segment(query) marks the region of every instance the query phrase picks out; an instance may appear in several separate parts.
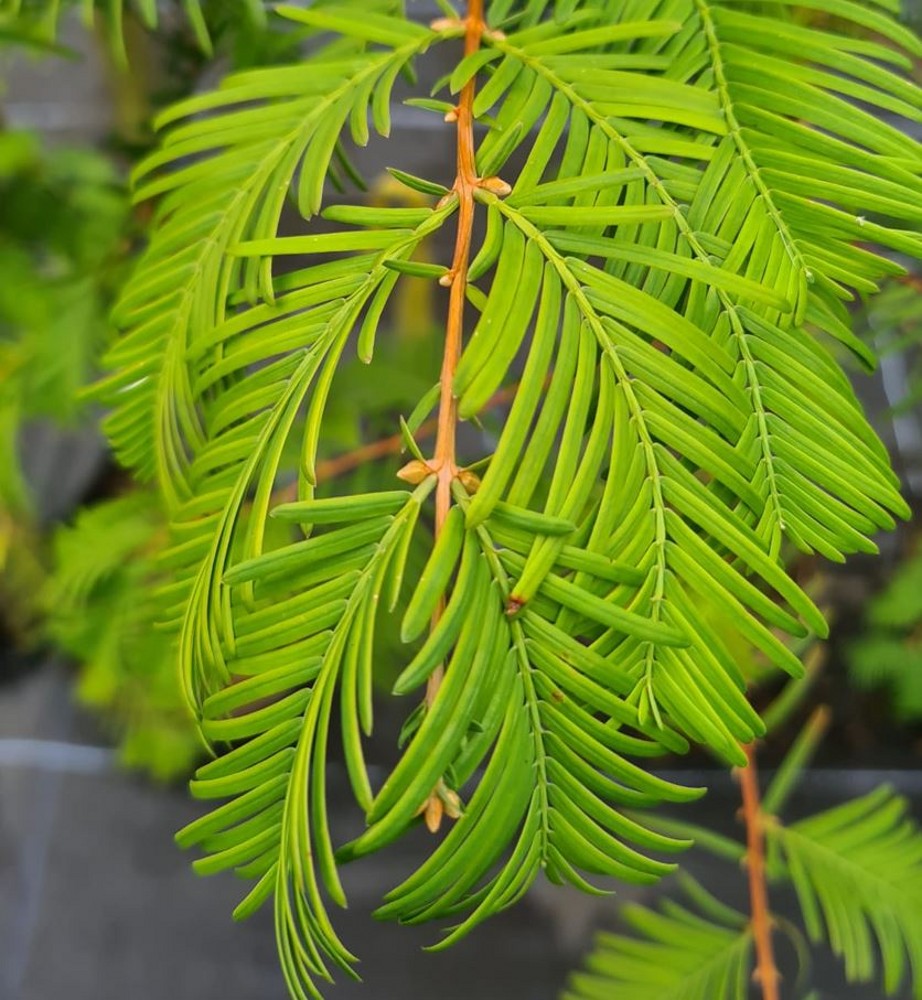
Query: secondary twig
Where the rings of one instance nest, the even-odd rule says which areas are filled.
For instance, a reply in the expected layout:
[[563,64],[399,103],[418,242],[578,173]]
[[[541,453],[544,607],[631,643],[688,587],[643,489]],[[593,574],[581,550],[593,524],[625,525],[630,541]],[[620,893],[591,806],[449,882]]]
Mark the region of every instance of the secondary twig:
[[747,841],[747,851],[746,862],[749,879],[751,914],[751,927],[755,945],[757,962],[755,976],[761,988],[763,1000],[780,1000],[779,987],[779,973],[775,962],[772,935],[772,917],[769,910],[764,855],[764,831],[754,744],[743,746],[747,759],[747,766],[738,770],[743,802],[743,818],[746,827]]
[[[338,478],[370,462],[399,454],[406,444],[402,434],[397,433],[373,441],[337,456],[318,462],[315,470],[318,484]],[[516,382],[496,392],[486,404],[485,409],[494,409],[513,401],[520,385]],[[273,491],[272,506],[297,500],[298,485],[297,481]],[[436,433],[438,426],[438,419],[434,417],[422,423],[417,429],[414,435],[417,441],[428,439]]]

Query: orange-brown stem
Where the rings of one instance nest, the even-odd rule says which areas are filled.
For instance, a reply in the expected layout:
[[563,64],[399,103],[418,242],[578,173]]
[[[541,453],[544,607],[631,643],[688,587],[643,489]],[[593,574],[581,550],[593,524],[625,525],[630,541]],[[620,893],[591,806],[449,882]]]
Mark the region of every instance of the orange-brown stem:
[[779,985],[779,974],[775,961],[772,934],[772,918],[769,910],[765,868],[764,831],[763,815],[761,809],[755,744],[743,746],[748,765],[738,771],[743,803],[742,814],[746,829],[747,841],[746,865],[748,870],[751,912],[751,928],[755,945],[757,965],[755,975],[761,989],[763,1000],[780,1000]]
[[[435,534],[437,539],[451,507],[451,485],[459,471],[456,458],[457,400],[454,394],[453,383],[462,348],[463,328],[474,214],[474,194],[478,184],[475,160],[473,125],[473,107],[476,83],[473,76],[462,89],[456,115],[457,153],[457,173],[453,190],[458,199],[458,224],[453,259],[450,271],[450,294],[443,357],[440,375],[440,396],[434,457],[429,464],[437,476],[435,504]],[[465,57],[479,50],[484,29],[483,0],[468,0],[464,48]],[[442,682],[443,671],[440,666],[428,678],[425,703],[431,704]],[[434,625],[444,609],[438,607],[434,617]]]

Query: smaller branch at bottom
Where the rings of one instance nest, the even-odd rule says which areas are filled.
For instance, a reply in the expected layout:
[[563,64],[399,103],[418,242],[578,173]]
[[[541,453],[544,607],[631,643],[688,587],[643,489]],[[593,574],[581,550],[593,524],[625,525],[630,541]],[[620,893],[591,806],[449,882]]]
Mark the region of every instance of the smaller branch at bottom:
[[764,823],[761,808],[755,744],[747,744],[743,748],[748,764],[736,771],[741,788],[743,804],[742,817],[746,827],[747,845],[746,865],[749,879],[751,914],[751,924],[757,959],[755,978],[760,986],[763,1000],[780,1000],[779,988],[780,976],[775,960],[772,937],[773,919],[769,909],[765,865]]

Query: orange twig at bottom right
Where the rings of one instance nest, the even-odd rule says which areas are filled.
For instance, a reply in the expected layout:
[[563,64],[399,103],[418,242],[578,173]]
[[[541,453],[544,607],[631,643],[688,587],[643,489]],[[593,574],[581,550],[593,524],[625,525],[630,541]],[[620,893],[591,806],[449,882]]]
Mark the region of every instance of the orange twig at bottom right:
[[761,989],[763,1000],[780,1000],[779,983],[781,978],[775,961],[772,934],[772,917],[769,909],[765,865],[765,849],[763,815],[761,809],[758,776],[755,759],[755,744],[748,744],[743,747],[747,760],[747,765],[737,771],[743,801],[742,816],[746,827],[747,843],[746,863],[749,881],[751,913],[751,925],[756,953],[756,979]]

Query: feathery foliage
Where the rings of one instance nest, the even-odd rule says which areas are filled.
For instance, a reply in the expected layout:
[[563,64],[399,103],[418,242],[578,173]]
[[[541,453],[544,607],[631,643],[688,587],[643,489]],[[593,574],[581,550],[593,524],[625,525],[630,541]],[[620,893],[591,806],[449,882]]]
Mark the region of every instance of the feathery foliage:
[[[844,963],[847,980],[866,984],[880,978],[886,996],[903,995],[908,982],[913,997],[922,995],[919,957],[922,946],[922,831],[908,815],[908,803],[885,785],[865,796],[789,824],[778,818],[822,736],[821,709],[792,747],[755,814],[743,811],[749,832],[748,848],[710,830],[666,819],[660,828],[693,837],[698,847],[729,863],[753,865],[751,826],[765,830],[770,881],[794,885],[808,937],[814,943],[828,942]],[[753,977],[756,923],[728,908],[685,873],[679,874],[680,885],[696,905],[694,911],[667,899],[656,911],[633,905],[622,906],[618,914],[633,934],[600,934],[582,973],[573,973],[565,997],[580,1000],[617,996],[681,1000],[740,1000],[749,996],[749,984]],[[777,931],[793,938],[801,968],[796,980],[786,983],[784,996],[803,996],[810,980],[808,951],[801,945],[799,928],[776,919]]]
[[894,995],[911,969],[915,997],[922,996],[922,986],[918,972],[922,964],[922,833],[907,815],[907,802],[884,786],[866,796],[791,825],[770,825],[769,836],[781,847],[787,872],[796,889],[807,930],[812,941],[828,940],[835,953],[844,959],[848,980],[866,982],[874,980],[879,951],[886,995]]
[[690,876],[683,876],[682,882],[695,907],[691,909],[671,900],[664,900],[658,911],[634,904],[623,906],[618,913],[631,931],[640,937],[599,933],[593,953],[587,960],[585,973],[574,973],[564,1000],[604,1000],[614,995],[630,1000],[649,1000],[654,996],[667,1000],[743,1000],[749,996],[752,943],[746,917],[717,900]]
[[[152,238],[113,315],[120,331],[95,394],[112,409],[105,426],[121,461],[160,490],[171,524],[171,544],[160,560],[162,620],[175,630],[186,696],[217,756],[197,773],[193,794],[226,801],[178,835],[206,852],[198,871],[232,870],[256,883],[236,912],[242,917],[272,897],[282,966],[293,997],[319,996],[317,981],[353,964],[328,915],[328,903],[345,904],[338,866],[383,847],[418,821],[459,817],[422,867],[388,895],[378,915],[408,921],[454,919],[443,946],[520,897],[539,873],[586,888],[594,874],[650,883],[673,867],[656,856],[687,846],[623,812],[700,794],[660,780],[634,761],[701,742],[731,763],[745,763],[740,747],[765,731],[721,631],[728,628],[794,677],[804,669],[779,635],[826,634],[822,614],[779,562],[783,542],[835,559],[876,548],[870,536],[909,511],[836,356],[842,347],[868,366],[874,359],[849,328],[846,303],[898,269],[891,253],[922,254],[920,145],[863,108],[919,119],[922,95],[902,74],[922,45],[893,19],[894,4],[813,3],[889,40],[887,45],[798,24],[784,0],[753,6],[701,0],[500,0],[424,26],[408,20],[399,2],[322,2],[277,11],[304,31],[309,51],[301,62],[242,72],[160,114],[161,145],[134,172],[136,199],[158,199]],[[402,429],[414,459],[400,474],[414,488],[336,495],[317,484],[317,449],[347,351],[373,366],[397,286],[420,278],[452,288],[440,385],[423,395]],[[329,204],[327,180],[345,184],[354,175],[347,149],[389,134],[394,85],[429,50],[464,37],[467,52],[443,83],[453,101],[416,101],[458,120],[459,178],[395,177],[436,202],[411,208]],[[372,684],[384,618],[397,619],[407,651],[395,694],[427,691],[403,728],[404,754],[379,789],[370,782],[362,740],[373,728]],[[337,850],[328,827],[325,768],[335,725],[366,832]],[[516,383],[496,441],[462,457],[453,443],[456,420],[477,420]],[[426,242],[447,231],[457,236],[452,268],[418,259]],[[435,409],[440,426],[434,456],[424,456],[412,430]],[[420,575],[409,579],[406,553],[421,536],[432,550]],[[309,230],[281,236],[280,216],[290,196]],[[293,530],[282,544],[266,531],[271,518]],[[466,311],[472,330],[455,355]]]

